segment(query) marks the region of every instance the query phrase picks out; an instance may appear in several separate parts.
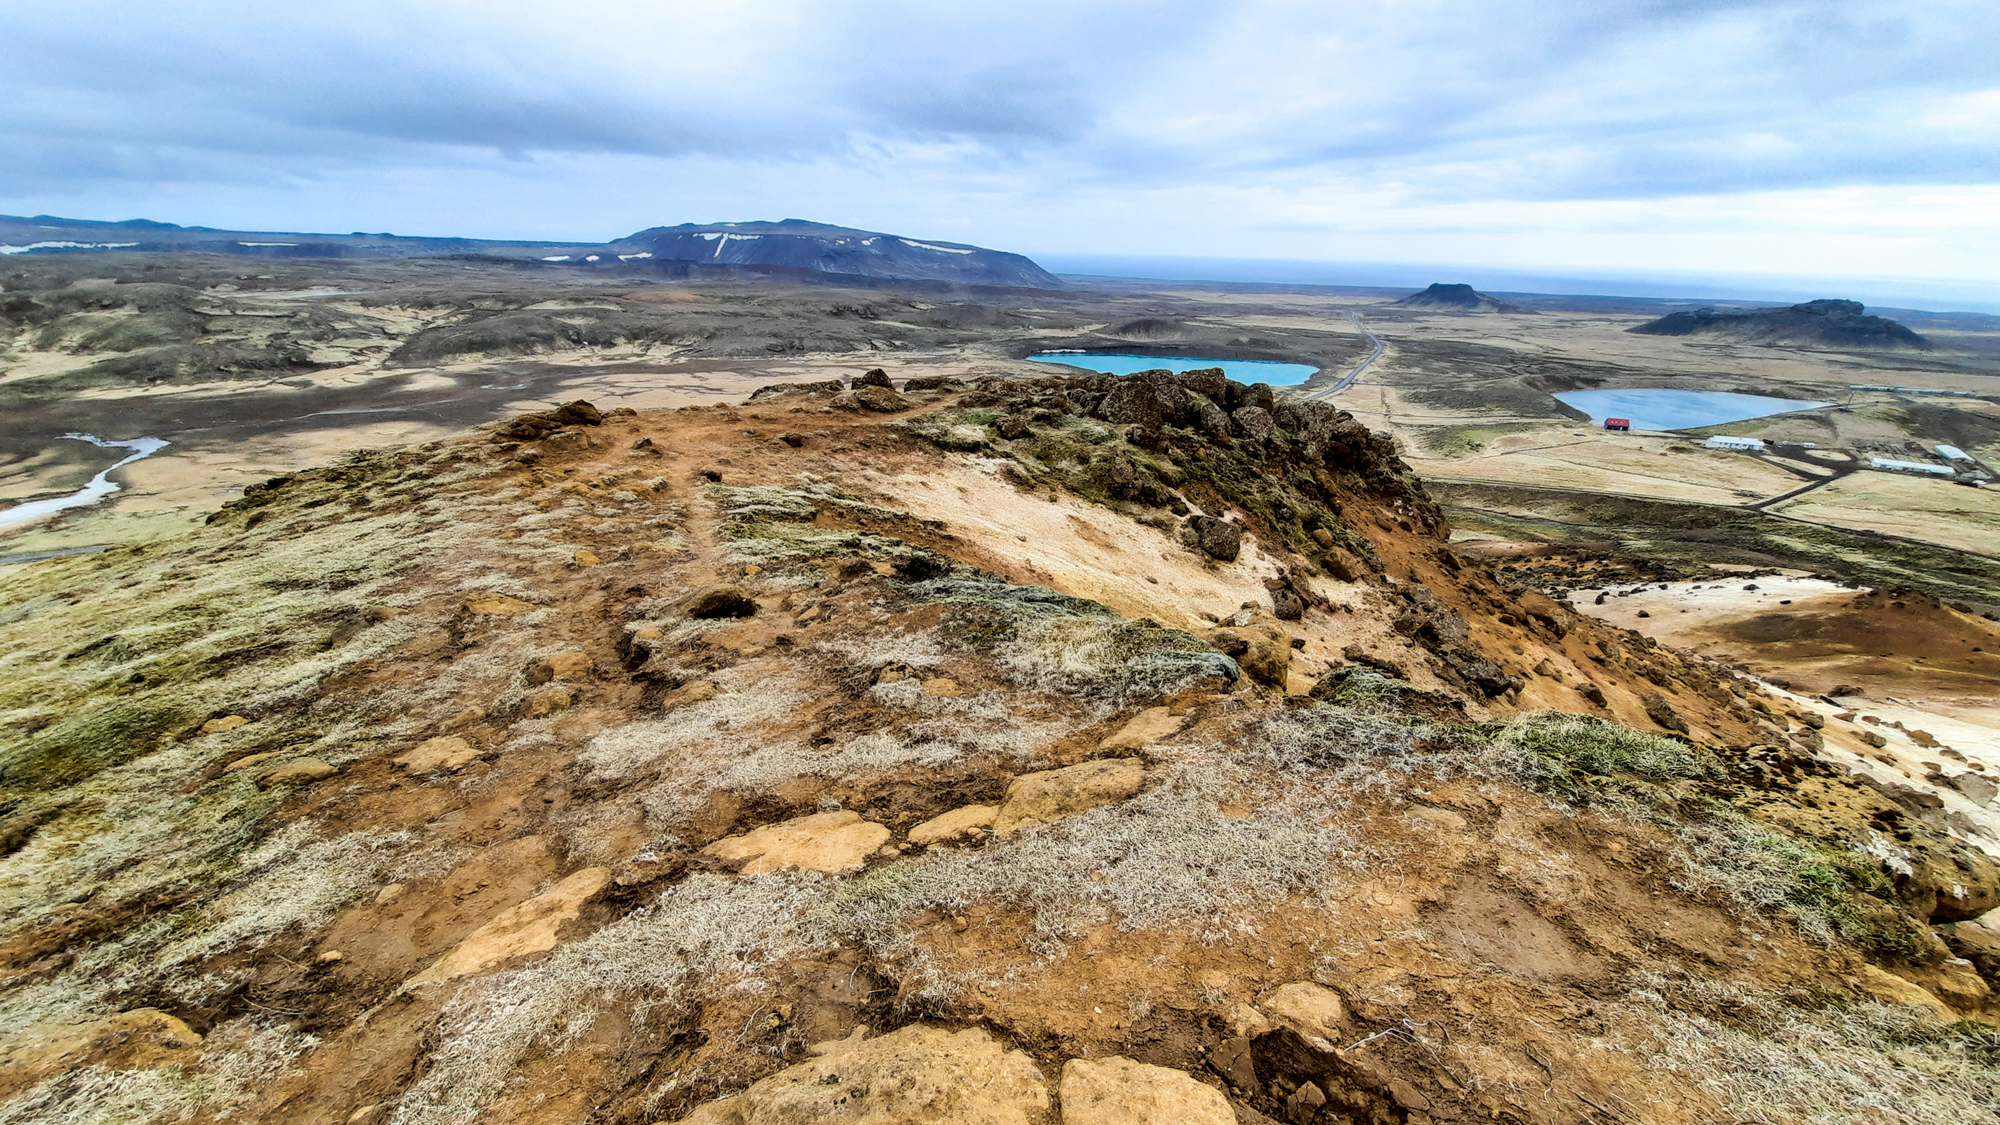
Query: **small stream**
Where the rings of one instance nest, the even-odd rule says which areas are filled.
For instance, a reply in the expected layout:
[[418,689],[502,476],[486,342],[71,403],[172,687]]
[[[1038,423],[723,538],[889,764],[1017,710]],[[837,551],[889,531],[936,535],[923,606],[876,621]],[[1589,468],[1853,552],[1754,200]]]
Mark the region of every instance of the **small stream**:
[[163,439],[148,437],[125,440],[104,440],[89,434],[72,433],[63,435],[67,439],[85,441],[102,448],[120,448],[130,450],[130,454],[97,474],[83,487],[65,496],[26,502],[0,510],[0,533],[8,532],[58,512],[91,505],[121,490],[121,486],[110,479],[110,474],[118,469],[152,455],[171,443]]

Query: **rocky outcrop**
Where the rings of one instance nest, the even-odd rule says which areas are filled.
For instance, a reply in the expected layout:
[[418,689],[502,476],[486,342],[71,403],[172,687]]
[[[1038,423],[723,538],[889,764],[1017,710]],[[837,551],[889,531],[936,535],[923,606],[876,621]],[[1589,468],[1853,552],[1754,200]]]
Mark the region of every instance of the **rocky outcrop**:
[[891,837],[888,829],[879,824],[863,820],[859,814],[846,809],[801,817],[721,840],[703,849],[701,854],[715,858],[747,875],[789,869],[835,873],[857,869]]
[[1092,761],[1063,769],[1022,775],[1010,782],[992,827],[996,835],[1004,837],[1033,824],[1056,821],[1102,805],[1120,802],[1136,794],[1144,783],[1144,765],[1136,758],[1117,758]]
[[1117,1055],[1098,1059],[1071,1059],[1065,1064],[1059,1088],[1063,1125],[1237,1125],[1237,1115],[1222,1092],[1178,1070],[1140,1063]]
[[1046,1080],[1028,1054],[1006,1048],[980,1028],[954,1032],[917,1024],[871,1040],[835,1044],[821,1057],[796,1064],[751,1085],[744,1093],[705,1105],[681,1120],[680,1125],[888,1125],[906,1122],[930,1125],[1032,1125],[1042,1120],[1050,1105]]

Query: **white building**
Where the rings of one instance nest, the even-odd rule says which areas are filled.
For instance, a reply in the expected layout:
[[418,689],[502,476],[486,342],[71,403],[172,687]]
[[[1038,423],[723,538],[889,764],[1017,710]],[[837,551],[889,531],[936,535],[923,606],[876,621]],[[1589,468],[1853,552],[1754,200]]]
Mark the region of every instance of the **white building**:
[[1955,446],[1946,444],[1941,444],[1934,447],[1934,452],[1947,460],[1962,461],[1970,461],[1974,459],[1962,450]]
[[1766,443],[1761,439],[1732,436],[1714,436],[1706,440],[1705,448],[1743,452],[1762,451],[1766,448]]
[[1954,470],[1948,466],[1871,456],[1870,461],[1871,467],[1880,470],[1912,473],[1944,477],[1951,477],[1955,475]]

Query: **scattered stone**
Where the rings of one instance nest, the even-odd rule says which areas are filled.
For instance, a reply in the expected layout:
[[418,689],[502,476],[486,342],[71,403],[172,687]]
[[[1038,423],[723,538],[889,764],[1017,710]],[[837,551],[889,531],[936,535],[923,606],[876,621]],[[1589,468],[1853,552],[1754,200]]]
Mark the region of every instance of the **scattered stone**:
[[594,672],[594,663],[590,656],[581,650],[568,650],[535,662],[528,669],[526,678],[531,685],[540,685],[556,680],[575,680],[589,678]]
[[805,442],[804,435],[794,432],[787,432],[780,435],[779,440],[786,445],[793,448],[801,448]]
[[1246,406],[1232,412],[1231,417],[1235,429],[1240,436],[1253,440],[1261,440],[1269,437],[1275,432],[1276,426],[1269,411],[1257,406]]
[[1004,837],[1032,824],[1051,822],[1102,805],[1124,801],[1138,792],[1144,781],[1144,765],[1136,758],[1099,759],[1062,769],[1032,773],[1017,777],[1009,783],[994,823],[995,834]]
[[346,954],[337,950],[330,950],[321,953],[316,959],[316,963],[323,966],[331,966],[339,964],[347,960]]
[[1190,516],[1189,526],[1193,532],[1196,546],[1210,557],[1223,562],[1233,562],[1240,556],[1242,537],[1242,529],[1236,523],[1204,515]]
[[489,593],[472,595],[463,603],[464,609],[474,616],[514,617],[526,614],[534,610],[534,606],[526,601],[506,595]]
[[[88,1022],[37,1026],[0,1044],[0,1081],[13,1092],[33,1085],[47,1077],[93,1068],[115,1071],[191,1066],[199,1059],[204,1038],[176,1016],[146,1006]],[[32,1113],[21,1120],[38,1119]]]
[[406,983],[405,988],[434,984],[483,971],[519,957],[546,952],[556,946],[559,928],[578,917],[581,906],[608,883],[611,871],[603,867],[587,867],[570,875],[551,888],[502,912],[473,932],[448,953]]
[[337,775],[340,771],[331,764],[317,758],[304,758],[276,767],[257,776],[254,783],[257,789],[264,790],[279,786],[307,784]]
[[1180,731],[1187,722],[1187,716],[1175,716],[1167,707],[1153,707],[1142,711],[1113,734],[1102,740],[1098,746],[1099,751],[1112,752],[1138,750]]
[[1355,582],[1361,580],[1368,572],[1364,563],[1355,555],[1343,548],[1337,546],[1329,548],[1321,561],[1322,567],[1329,576],[1344,582]]
[[1319,1108],[1325,1104],[1327,1099],[1324,1093],[1316,1083],[1308,1081],[1298,1087],[1286,1101],[1286,1117],[1296,1125],[1305,1125],[1313,1119]]
[[1956,1022],[1959,1016],[1934,994],[1918,985],[1875,966],[1864,963],[1860,968],[1860,979],[1857,983],[1864,995],[1886,1003],[1910,1005],[1929,1009],[1946,1023]]
[[1859,740],[1872,747],[1881,748],[1886,746],[1887,740],[1885,736],[1877,732],[1864,730],[1856,733]]
[[1648,694],[1643,701],[1647,715],[1660,727],[1682,734],[1687,734],[1689,730],[1688,724],[1662,695],[1656,694]]
[[1974,772],[1964,772],[1947,778],[1947,782],[1975,804],[1983,806],[1992,802],[1996,795],[2000,795],[2000,785],[1991,779]]
[[429,739],[392,759],[393,764],[412,774],[422,774],[453,771],[461,768],[478,757],[480,751],[461,736],[441,736]]
[[575,703],[575,694],[571,688],[564,686],[552,686],[528,695],[522,703],[522,716],[528,719],[544,718],[568,709]]
[[572,562],[576,567],[583,568],[595,567],[601,565],[602,560],[597,554],[587,549],[580,549],[572,555]]
[[826,1055],[801,1062],[752,1084],[745,1092],[702,1106],[678,1125],[897,1125],[908,1121],[930,1125],[1027,1125],[1044,1120],[1050,1107],[1046,1080],[1027,1053],[1006,1048],[978,1027],[954,1033],[916,1023],[875,1039],[836,1043]]
[[252,720],[240,715],[228,715],[208,720],[199,727],[199,733],[205,735],[224,733],[249,724]]
[[1302,620],[1307,605],[1298,593],[1288,587],[1271,592],[1273,615],[1280,620],[1293,621]]
[[1316,544],[1323,550],[1330,551],[1335,548],[1335,541],[1334,537],[1329,529],[1322,527],[1313,530],[1311,534]]
[[1029,436],[1033,433],[1026,420],[1016,415],[1008,415],[997,419],[994,425],[1001,437],[1007,440],[1018,440]]
[[1215,634],[1212,640],[1220,650],[1234,658],[1241,669],[1257,681],[1278,688],[1286,687],[1292,659],[1291,635],[1277,621],[1275,617],[1257,609],[1231,618],[1232,626],[1229,630]]
[[879,368],[869,370],[853,380],[851,386],[856,389],[867,387],[876,387],[894,389],[893,383],[884,370]]
[[684,611],[688,617],[699,619],[740,618],[752,616],[758,612],[757,602],[746,589],[734,585],[720,585],[707,588],[695,594],[685,603]]
[[541,442],[541,448],[544,453],[566,454],[587,452],[594,444],[586,434],[577,430],[565,430],[551,435]]
[[1242,1036],[1235,1036],[1220,1043],[1208,1053],[1208,1061],[1211,1068],[1234,1088],[1247,1093],[1256,1093],[1262,1089],[1256,1074],[1250,1040]]
[[863,410],[879,413],[896,413],[910,409],[913,405],[908,399],[889,388],[877,386],[866,386],[852,393],[853,401]]
[[1063,1125],[1236,1125],[1236,1116],[1223,1093],[1178,1070],[1144,1064],[1117,1055],[1098,1059],[1070,1059],[1064,1067],[1059,1088]]
[[785,869],[797,869],[836,873],[858,868],[891,837],[887,827],[861,819],[860,814],[848,809],[805,816],[720,840],[700,852],[736,867],[743,874],[756,874]]
[[1295,982],[1283,986],[1260,1004],[1259,1008],[1275,1025],[1292,1029],[1309,1043],[1324,1050],[1332,1050],[1332,1042],[1341,1036],[1340,1025],[1345,1018],[1345,1008],[1338,993],[1312,982]]
[[1944,962],[1938,969],[1934,993],[1947,1004],[1960,1011],[1977,1011],[1986,1007],[1992,996],[1992,988],[1981,976],[1972,961],[1963,958],[1955,957]]
[[934,697],[947,698],[959,698],[962,694],[962,689],[956,680],[948,677],[937,677],[923,682],[923,689],[926,695]]
[[911,846],[926,847],[941,843],[980,836],[994,824],[999,808],[991,805],[968,805],[950,811],[919,824],[909,831],[907,838]]

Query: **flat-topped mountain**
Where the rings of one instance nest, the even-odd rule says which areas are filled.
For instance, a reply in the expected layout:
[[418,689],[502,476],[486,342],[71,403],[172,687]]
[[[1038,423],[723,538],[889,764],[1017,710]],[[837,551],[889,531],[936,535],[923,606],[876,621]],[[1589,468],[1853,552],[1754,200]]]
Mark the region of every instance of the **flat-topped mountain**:
[[1470,284],[1456,283],[1433,283],[1424,290],[1393,302],[1397,306],[1467,311],[1508,311],[1511,307],[1486,294],[1478,292]]
[[1925,338],[1892,319],[1866,314],[1862,303],[1848,300],[1820,299],[1782,308],[1727,312],[1706,308],[1674,313],[1628,329],[1631,333],[1674,336],[1705,336],[1730,341],[1787,345],[1880,348],[1926,348]]
[[612,244],[620,254],[643,252],[660,259],[726,266],[774,268],[873,278],[916,279],[1029,288],[1062,288],[1061,282],[1026,256],[957,243],[926,240],[792,219],[775,222],[692,224],[648,229]]
[[1062,289],[1061,281],[1025,256],[973,246],[789,219],[778,222],[691,224],[651,228],[608,243],[495,240],[398,236],[386,233],[329,234],[235,231],[141,220],[106,222],[46,216],[0,216],[0,254],[153,253],[196,252],[267,258],[417,258],[462,257],[513,259],[551,269],[687,274],[711,270],[813,277],[935,282],[1027,288]]

